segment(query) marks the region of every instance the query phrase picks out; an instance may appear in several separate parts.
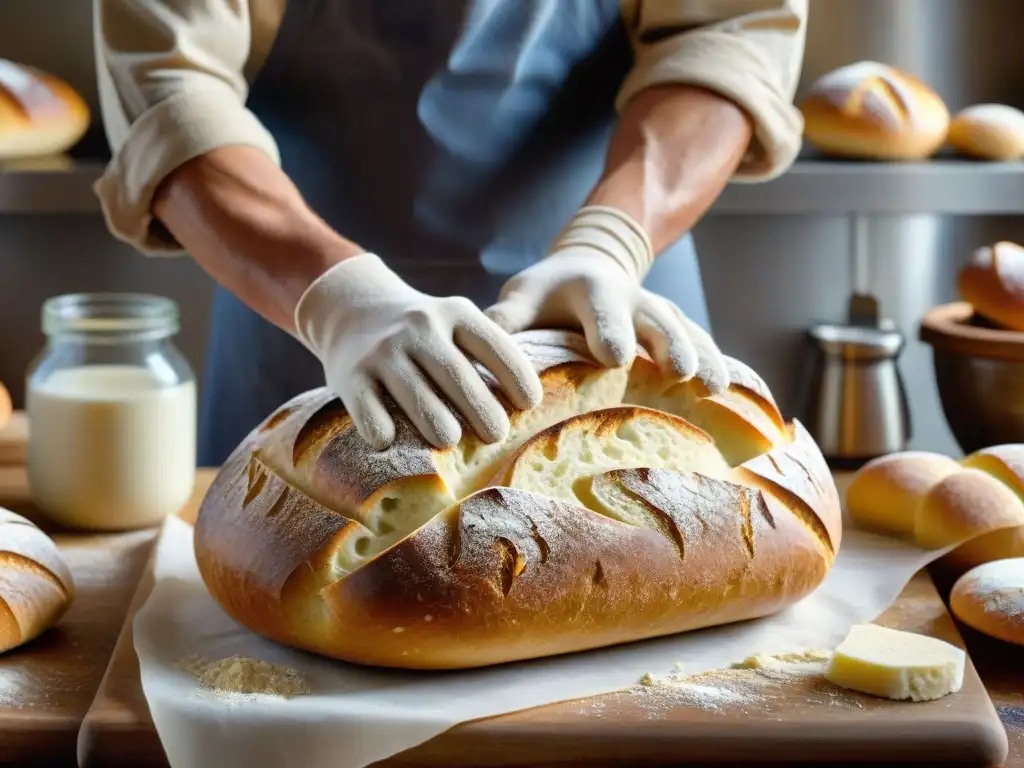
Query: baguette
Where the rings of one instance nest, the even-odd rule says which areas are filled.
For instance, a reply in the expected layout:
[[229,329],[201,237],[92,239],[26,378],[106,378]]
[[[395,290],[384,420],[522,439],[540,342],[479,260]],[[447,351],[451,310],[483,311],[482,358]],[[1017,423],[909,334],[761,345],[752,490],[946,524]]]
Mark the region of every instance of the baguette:
[[6,160],[53,155],[65,152],[80,140],[88,128],[91,119],[88,105],[74,89],[61,79],[35,69],[0,59],[0,160]]
[[0,654],[32,640],[59,621],[74,599],[75,588],[71,573],[53,541],[29,520],[0,507]]
[[978,249],[972,254],[970,262],[958,274],[958,288],[961,298],[971,304],[975,313],[1008,330],[1024,331],[1024,248],[1015,243],[1003,241]]
[[943,559],[947,565],[962,570],[999,559],[1024,556],[1024,445],[1000,445],[977,451],[957,461],[938,454],[911,451],[893,454],[873,461],[858,470],[847,491],[847,506],[854,521],[868,528],[910,539],[924,548],[940,548],[962,542]]
[[712,396],[700,382],[671,380],[643,353],[628,368],[604,369],[590,357],[584,339],[575,333],[533,331],[516,337],[535,365],[545,388],[543,402],[532,411],[510,411],[511,435],[501,444],[485,445],[467,429],[459,446],[442,452],[426,444],[396,412],[397,439],[391,448],[377,453],[359,438],[341,404],[324,389],[299,395],[269,417],[233,452],[200,506],[195,533],[196,560],[208,590],[229,615],[253,631],[287,645],[360,664],[422,669],[475,667],[590,649],[763,616],[795,603],[822,583],[841,543],[840,501],[833,480],[813,439],[798,423],[785,424],[766,385],[739,361],[729,361],[734,381],[727,392]]
[[862,61],[830,71],[814,82],[798,106],[805,120],[804,138],[825,154],[858,159],[899,161],[926,159],[936,152],[946,140],[950,119],[949,110],[937,93],[914,76],[893,67],[873,61]]

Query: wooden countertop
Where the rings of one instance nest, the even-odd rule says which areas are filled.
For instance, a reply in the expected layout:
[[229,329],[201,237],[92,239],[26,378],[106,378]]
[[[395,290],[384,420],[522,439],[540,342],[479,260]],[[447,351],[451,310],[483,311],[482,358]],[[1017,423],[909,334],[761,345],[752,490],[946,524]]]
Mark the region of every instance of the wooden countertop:
[[[98,689],[159,531],[155,528],[120,534],[84,534],[60,531],[47,524],[31,503],[24,467],[0,467],[0,504],[33,520],[52,536],[63,554],[76,582],[76,597],[67,615],[52,629],[33,642],[0,655],[0,718],[4,732],[0,734],[0,765],[77,766],[77,745],[80,728]],[[199,505],[214,472],[200,471],[193,496],[183,512]]]
[[[156,530],[125,534],[97,536],[52,532],[80,584],[78,600],[60,626],[18,652],[0,656],[0,684],[0,709],[11,690],[11,679],[32,693],[18,703],[19,715],[26,725],[39,722],[50,735],[45,741],[4,740],[0,764],[74,766],[78,731],[104,676],[108,660],[121,631],[150,554]],[[999,713],[1009,739],[1009,767],[1024,768],[1024,649],[997,642],[959,625],[976,667]],[[0,504],[34,516],[22,468],[0,467]],[[194,495],[181,517],[191,519],[214,475],[214,470],[200,470]],[[846,486],[847,476],[841,474],[836,477],[841,488]],[[124,716],[128,719],[132,703],[124,701]]]

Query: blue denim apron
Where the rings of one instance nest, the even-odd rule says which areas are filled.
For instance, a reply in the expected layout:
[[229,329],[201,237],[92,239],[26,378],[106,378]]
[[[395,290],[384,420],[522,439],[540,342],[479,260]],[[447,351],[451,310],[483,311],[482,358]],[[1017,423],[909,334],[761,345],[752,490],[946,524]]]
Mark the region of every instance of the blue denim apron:
[[[432,295],[465,295],[484,308],[492,303],[506,278],[542,258],[553,238],[581,205],[600,174],[615,118],[612,101],[633,59],[615,0],[291,0],[272,50],[250,93],[249,106],[278,140],[283,167],[315,211],[341,233],[378,255],[410,284]],[[201,406],[199,460],[204,465],[219,465],[253,427],[286,399],[324,383],[320,364],[299,342],[265,321],[221,288],[214,303]],[[646,282],[649,288],[675,301],[695,322],[708,325],[696,254],[688,234],[659,257]]]

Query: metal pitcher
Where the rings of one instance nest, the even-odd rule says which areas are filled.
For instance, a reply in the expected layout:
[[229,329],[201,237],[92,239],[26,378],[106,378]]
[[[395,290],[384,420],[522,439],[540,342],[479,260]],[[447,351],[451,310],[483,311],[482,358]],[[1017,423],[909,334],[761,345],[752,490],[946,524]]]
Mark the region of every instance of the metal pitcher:
[[803,422],[818,443],[827,461],[835,468],[852,468],[880,455],[905,449],[910,438],[911,428],[906,391],[897,363],[904,344],[904,336],[891,327],[872,327],[856,325],[818,324],[808,329],[809,363],[805,370],[802,404]]

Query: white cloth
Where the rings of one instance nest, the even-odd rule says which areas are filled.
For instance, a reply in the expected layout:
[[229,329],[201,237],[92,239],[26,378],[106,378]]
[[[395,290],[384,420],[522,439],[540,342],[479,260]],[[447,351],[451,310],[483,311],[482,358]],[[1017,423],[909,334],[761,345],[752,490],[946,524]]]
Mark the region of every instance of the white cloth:
[[[360,435],[379,451],[392,445],[396,427],[381,396],[383,388],[430,443],[441,448],[455,445],[461,437],[461,425],[452,408],[465,419],[481,439],[492,443],[506,438],[510,425],[504,408],[480,376],[467,352],[494,375],[511,404],[524,410],[535,406],[542,400],[542,386],[533,365],[515,341],[488,318],[467,297],[432,297],[409,286],[374,254],[367,253],[344,260],[327,271],[305,291],[295,310],[296,334],[323,364],[327,386],[340,397]],[[442,392],[452,406],[447,405],[436,392]]]
[[651,242],[641,226],[626,213],[606,206],[589,206],[581,209],[564,231],[547,258],[512,277],[502,289],[498,303],[488,309],[486,314],[510,334],[532,327],[575,327],[584,331],[591,353],[605,366],[621,366],[633,361],[639,341],[662,366],[686,380],[696,376],[714,392],[722,391],[730,382],[724,358],[709,334],[685,316],[675,304],[641,286],[654,258]]

